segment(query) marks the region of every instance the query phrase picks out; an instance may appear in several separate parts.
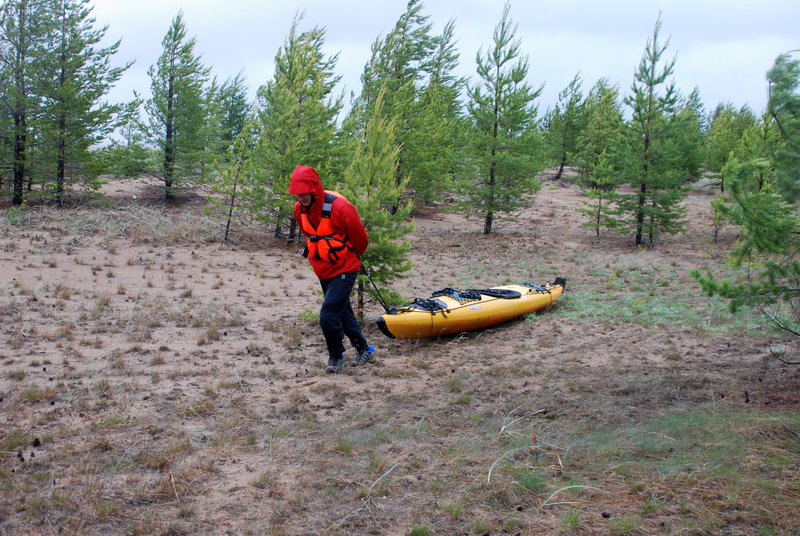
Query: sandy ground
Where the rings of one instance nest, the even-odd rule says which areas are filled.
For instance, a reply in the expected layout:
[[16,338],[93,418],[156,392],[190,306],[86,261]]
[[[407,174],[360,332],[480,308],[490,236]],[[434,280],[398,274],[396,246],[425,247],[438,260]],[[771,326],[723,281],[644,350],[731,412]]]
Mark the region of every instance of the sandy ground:
[[[432,479],[448,480],[463,471],[460,491],[467,494],[484,476],[496,453],[470,453],[471,422],[498,429],[511,410],[524,404],[553,420],[567,419],[573,428],[620,425],[645,418],[661,408],[717,400],[773,407],[797,407],[798,367],[784,367],[768,356],[770,343],[794,348],[789,340],[704,331],[677,324],[655,326],[640,322],[564,320],[571,291],[594,289],[600,296],[636,282],[636,273],[673,277],[645,308],[676,293],[688,296],[699,310],[707,305],[688,273],[691,267],[719,266],[736,236],[729,230],[712,243],[708,189],[696,188],[689,199],[690,231],[638,251],[629,237],[589,230],[575,209],[584,200],[576,186],[548,183],[515,222],[499,222],[493,235],[482,235],[482,222],[431,208],[416,214],[411,275],[393,286],[403,297],[424,297],[445,286],[467,288],[522,281],[542,283],[564,275],[569,283],[563,302],[541,315],[474,333],[432,340],[391,341],[374,328],[380,307],[368,299],[365,313],[367,337],[376,348],[377,363],[331,376],[321,372],[327,357],[315,318],[321,299],[318,283],[296,246],[276,241],[256,226],[235,227],[231,244],[220,244],[220,227],[202,216],[203,197],[190,195],[165,208],[157,193],[140,181],[114,181],[103,188],[110,205],[105,209],[72,208],[56,210],[57,217],[32,207],[17,225],[2,225],[0,254],[2,339],[0,343],[0,438],[7,444],[15,435],[24,439],[3,462],[4,493],[0,509],[0,534],[56,534],[61,523],[72,534],[407,534],[413,524],[426,520],[445,534],[467,530],[457,522],[432,519],[430,511],[439,501],[430,489]],[[37,481],[62,497],[61,507],[22,507],[19,490]],[[556,521],[530,515],[521,527],[544,530]],[[461,468],[442,460],[446,452],[457,454]],[[383,484],[389,489],[375,498],[370,492]]]

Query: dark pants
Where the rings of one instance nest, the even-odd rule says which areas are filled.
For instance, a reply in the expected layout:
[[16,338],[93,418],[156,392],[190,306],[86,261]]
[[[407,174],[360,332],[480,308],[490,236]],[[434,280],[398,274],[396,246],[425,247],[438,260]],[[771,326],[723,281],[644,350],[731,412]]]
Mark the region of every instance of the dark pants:
[[358,352],[367,349],[367,342],[352,309],[350,301],[350,295],[357,278],[358,272],[353,272],[340,275],[328,280],[319,279],[324,294],[324,298],[320,313],[320,318],[319,322],[325,339],[329,356],[336,358],[340,358],[345,350],[343,343],[344,335],[348,337],[352,345]]

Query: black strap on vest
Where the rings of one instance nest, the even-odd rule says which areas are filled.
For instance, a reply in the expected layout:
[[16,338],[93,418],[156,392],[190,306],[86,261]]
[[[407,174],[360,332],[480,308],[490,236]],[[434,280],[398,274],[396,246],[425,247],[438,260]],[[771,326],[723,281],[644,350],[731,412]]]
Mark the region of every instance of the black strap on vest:
[[[340,241],[332,236],[311,235],[307,238],[313,243],[315,243],[325,239],[328,245],[328,262],[334,265],[340,258],[339,252],[349,248],[346,239],[343,241],[341,246],[333,246],[331,242],[334,240]],[[325,192],[322,208],[321,217],[330,219],[331,215],[333,202],[336,200],[337,196],[331,193]],[[315,256],[321,260],[318,248]]]
[[322,209],[322,218],[330,218],[332,209],[332,205],[336,198],[335,194],[327,193],[327,191],[324,195],[324,199]]

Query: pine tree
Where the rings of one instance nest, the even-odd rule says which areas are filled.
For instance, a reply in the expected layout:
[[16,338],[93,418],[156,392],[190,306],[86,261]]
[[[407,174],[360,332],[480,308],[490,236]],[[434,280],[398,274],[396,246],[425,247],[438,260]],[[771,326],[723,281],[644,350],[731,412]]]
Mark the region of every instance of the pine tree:
[[[740,167],[742,163],[751,162],[771,162],[774,147],[780,143],[780,134],[771,123],[767,111],[752,125],[745,129],[737,144],[730,153],[720,173],[720,190],[711,202],[711,206],[713,211],[712,220],[714,227],[714,241],[717,241],[720,228],[728,221],[732,221],[738,218],[730,216],[731,205],[735,202],[730,193],[725,191],[730,180],[725,180],[725,166]],[[728,171],[730,177],[736,176],[737,188],[749,192],[758,192],[771,180],[772,166],[759,164],[747,167],[753,171],[752,175],[739,172],[732,174]]]
[[800,223],[796,215],[796,207],[786,202],[775,186],[772,162],[766,159],[754,159],[744,163],[734,158],[728,161],[723,172],[728,198],[717,202],[717,209],[727,220],[740,229],[740,239],[732,257],[732,267],[747,266],[747,276],[743,282],[727,279],[719,279],[709,270],[704,274],[695,269],[692,274],[709,296],[717,295],[729,300],[733,311],[744,305],[760,306],[779,327],[800,336],[800,316],[798,316],[800,293],[800,263],[797,259]]
[[[411,262],[407,256],[412,244],[401,239],[413,230],[414,224],[408,220],[412,207],[411,203],[397,205],[397,200],[407,185],[407,178],[397,184],[396,173],[400,151],[394,140],[394,121],[387,120],[382,112],[383,95],[379,94],[374,103],[373,117],[368,122],[362,138],[355,142],[353,158],[345,173],[341,191],[356,207],[370,237],[370,243],[361,262],[370,272],[374,282],[387,285],[393,280],[400,277],[411,268]],[[364,282],[362,278],[359,288],[359,305],[363,310],[363,298]]]
[[585,184],[582,189],[589,199],[589,202],[583,202],[583,208],[579,209],[588,219],[584,226],[595,228],[596,236],[600,236],[600,228],[616,228],[621,224],[615,216],[615,209],[612,203],[616,196],[616,188],[618,184],[617,171],[605,149],[594,161]]
[[631,164],[625,169],[627,182],[636,190],[636,194],[619,196],[617,202],[621,215],[631,217],[636,245],[652,243],[656,234],[673,234],[683,230],[685,223],[685,208],[680,203],[689,192],[684,185],[688,178],[687,162],[681,153],[682,145],[680,136],[683,132],[676,117],[679,104],[679,97],[673,82],[666,82],[674,70],[675,59],[662,64],[662,57],[669,44],[669,40],[663,45],[658,41],[661,24],[660,17],[655,25],[652,38],[648,40],[645,52],[635,74],[632,92],[624,101],[631,109],[632,116],[629,126],[629,148],[626,160]]
[[431,25],[428,21],[428,16],[422,14],[423,5],[420,0],[409,0],[406,11],[400,16],[393,29],[385,38],[376,40],[371,47],[372,55],[362,74],[362,91],[355,104],[364,112],[365,122],[373,117],[376,101],[381,94],[385,100],[382,106],[382,113],[389,117],[399,116],[404,120],[403,115],[410,109],[415,99],[415,84],[423,79],[429,71],[428,63],[436,46],[436,42],[430,35]]
[[202,150],[203,157],[197,160],[197,182],[204,183],[213,180],[212,175],[214,171],[214,162],[218,157],[227,155],[227,148],[222,140],[223,104],[221,98],[221,87],[215,75],[203,88],[201,106],[205,119],[198,132],[198,139],[202,140],[203,145]]
[[[608,155],[617,155],[624,151],[622,147],[624,143],[623,133],[625,127],[618,88],[610,85],[608,79],[599,79],[590,91],[584,102],[585,127],[578,136],[575,160],[582,178],[589,173],[595,160],[604,152]],[[621,164],[614,158],[612,163],[616,166]]]
[[[13,165],[13,122],[10,114],[8,108],[0,105],[0,196],[6,191],[6,183],[10,184],[12,175]],[[4,91],[2,85],[0,85],[0,91]],[[0,73],[0,83],[2,83],[2,76]]]
[[756,125],[756,118],[752,111],[746,105],[737,110],[731,103],[725,103],[717,106],[711,116],[708,128],[703,140],[704,166],[716,179],[720,190],[724,192],[721,177],[721,173],[730,156],[739,146],[746,131]]
[[702,148],[703,136],[706,122],[704,109],[699,94],[699,89],[695,88],[686,98],[681,100],[672,119],[672,127],[675,131],[671,136],[676,142],[677,147],[676,151],[680,156],[677,161],[685,170],[688,180],[699,179],[703,155]]
[[132,63],[117,67],[110,67],[110,59],[118,51],[120,40],[107,47],[97,48],[108,27],[94,28],[94,19],[90,17],[92,9],[89,0],[52,0],[56,9],[54,24],[47,37],[48,53],[44,59],[45,69],[52,76],[41,79],[41,90],[43,95],[42,152],[48,168],[54,167],[56,199],[61,202],[69,172],[75,179],[82,178],[90,188],[99,170],[91,170],[93,160],[89,148],[102,141],[118,124],[118,119],[125,107],[120,104],[111,104],[101,101]]
[[220,104],[221,118],[220,147],[222,151],[226,151],[232,145],[248,124],[248,118],[253,109],[253,105],[248,98],[248,88],[244,76],[240,73],[233,78],[229,78],[222,84],[216,97]]
[[0,84],[3,96],[0,102],[9,119],[6,124],[10,131],[3,133],[11,146],[12,190],[12,204],[20,206],[23,202],[23,190],[30,173],[29,167],[33,138],[30,134],[40,110],[40,97],[38,91],[38,81],[44,76],[43,59],[46,53],[46,36],[52,26],[53,15],[48,0],[6,0],[0,7]]
[[768,73],[769,89],[769,98],[767,110],[770,123],[776,134],[777,138],[771,151],[775,172],[776,188],[787,202],[794,204],[800,201],[800,145],[800,88],[800,61],[794,59],[788,54],[780,55]]
[[579,171],[579,183],[582,190],[590,200],[580,211],[588,216],[587,226],[593,227],[599,237],[601,227],[616,228],[622,224],[617,217],[614,201],[617,197],[617,188],[620,182],[620,171],[623,167],[623,160],[625,152],[623,135],[624,121],[617,88],[610,86],[607,79],[600,79],[591,90],[584,103],[585,126],[578,138],[575,158]]
[[588,178],[599,156],[604,153],[612,166],[619,172],[622,165],[622,154],[625,149],[624,131],[625,127],[618,88],[610,85],[608,79],[600,79],[590,91],[584,103],[585,127],[578,137],[575,158],[582,184],[590,182]]
[[[211,185],[212,192],[220,195],[210,195],[204,212],[213,215],[224,221],[224,230],[222,241],[227,243],[230,239],[230,232],[234,216],[242,207],[242,192],[246,185],[252,182],[254,177],[258,174],[258,160],[252,156],[258,147],[259,126],[255,118],[245,118],[243,126],[229,132],[235,132],[235,136],[227,146],[224,154],[217,157],[214,162],[217,178]],[[217,211],[213,211],[211,207],[216,207]]]
[[480,80],[477,84],[468,88],[469,98],[468,109],[472,124],[471,139],[471,155],[474,159],[478,182],[468,181],[461,188],[468,201],[460,207],[468,212],[474,211],[484,215],[484,234],[491,234],[495,215],[510,214],[528,203],[526,196],[536,193],[542,184],[535,177],[542,166],[534,151],[540,143],[537,138],[535,99],[541,94],[541,88],[534,90],[525,82],[528,72],[528,58],[520,56],[520,42],[514,39],[517,27],[509,18],[510,5],[506,2],[501,20],[494,30],[493,45],[483,56],[480,50],[477,56],[477,70]]
[[165,198],[170,199],[175,197],[175,189],[179,184],[197,176],[199,164],[203,161],[207,141],[202,137],[203,127],[206,122],[206,114],[203,104],[204,87],[210,71],[202,65],[199,57],[194,55],[195,38],[187,39],[183,15],[181,10],[173,20],[162,42],[163,51],[156,64],[151,66],[148,71],[151,82],[152,97],[145,102],[145,108],[149,115],[148,140],[162,151],[160,170],[151,170],[162,177],[165,187]]
[[692,273],[706,293],[729,299],[733,310],[743,305],[756,305],[782,330],[800,337],[800,225],[798,214],[800,203],[795,194],[800,172],[797,159],[790,156],[800,144],[800,61],[781,54],[768,74],[770,95],[764,120],[759,128],[749,130],[742,144],[753,151],[747,160],[735,155],[726,162],[722,173],[728,198],[717,201],[716,208],[727,220],[740,229],[740,238],[731,258],[733,266],[747,268],[740,278],[719,279],[709,270],[704,274],[697,270]]
[[578,140],[585,126],[584,109],[585,105],[581,91],[581,81],[580,76],[576,75],[566,88],[559,93],[558,102],[553,110],[547,114],[545,121],[546,136],[548,152],[548,156],[559,168],[553,180],[560,180],[566,166],[570,163],[574,163],[573,159],[579,147]]
[[201,136],[206,142],[205,150],[209,153],[209,159],[215,159],[228,156],[231,145],[242,130],[253,107],[248,98],[247,93],[248,89],[244,78],[240,73],[233,78],[229,78],[220,85],[215,76],[205,90],[204,103],[206,121]]
[[[396,178],[398,184],[407,178],[411,193],[425,199],[431,196],[431,180],[439,179],[430,175],[429,160],[424,160],[437,148],[426,146],[425,154],[414,151],[427,142],[437,142],[449,135],[448,122],[452,121],[452,103],[460,91],[459,81],[450,74],[457,64],[457,55],[453,41],[452,23],[448,23],[441,37],[431,36],[431,27],[420,0],[410,0],[405,11],[385,38],[376,40],[371,47],[372,55],[362,74],[362,90],[352,111],[359,116],[353,119],[357,131],[362,131],[367,121],[372,118],[378,94],[384,95],[381,111],[385,118],[395,121],[395,142],[400,148]],[[444,125],[430,119],[437,113],[444,113]],[[435,84],[427,94],[425,88],[427,84]]]
[[[292,240],[297,239],[295,219],[291,217],[294,200],[287,193],[291,173],[298,164],[315,167],[321,176],[338,176],[342,160],[340,147],[335,143],[336,121],[342,105],[342,97],[333,97],[333,91],[340,78],[333,73],[339,56],[326,57],[323,49],[326,30],[317,27],[299,34],[298,27],[302,19],[297,17],[293,22],[289,35],[275,58],[275,71],[273,79],[259,89],[257,105],[261,131],[259,156],[262,173],[248,189],[249,209],[260,218],[275,225],[275,236]],[[290,227],[287,235],[282,231],[287,221]]]
[[713,211],[712,221],[713,227],[713,241],[717,242],[720,228],[724,222],[724,215],[716,209],[725,201],[724,196],[725,192],[722,177],[722,171],[730,158],[734,157],[739,150],[744,144],[744,138],[752,136],[755,131],[756,119],[748,107],[744,106],[738,111],[731,103],[718,105],[711,116],[708,128],[703,138],[702,152],[705,168],[719,190],[711,204]]
[[452,188],[453,180],[462,159],[464,134],[466,126],[461,110],[460,94],[466,82],[452,73],[458,65],[458,54],[455,49],[454,34],[454,25],[452,21],[446,24],[442,35],[435,39],[436,47],[429,63],[430,74],[426,84],[419,88],[415,112],[409,116],[408,130],[402,142],[407,149],[405,153],[405,176],[409,178],[409,187],[418,201],[430,203]]

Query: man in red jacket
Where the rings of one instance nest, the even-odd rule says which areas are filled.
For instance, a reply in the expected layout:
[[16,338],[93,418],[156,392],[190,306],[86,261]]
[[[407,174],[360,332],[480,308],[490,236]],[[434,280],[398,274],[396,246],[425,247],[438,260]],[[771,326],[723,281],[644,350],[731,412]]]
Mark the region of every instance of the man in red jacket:
[[329,358],[325,371],[333,373],[341,371],[345,350],[343,341],[345,334],[358,354],[351,365],[358,366],[374,361],[373,348],[368,345],[351,307],[350,295],[361,266],[360,259],[368,246],[368,235],[355,207],[343,196],[336,192],[324,190],[316,170],[312,167],[297,165],[290,179],[289,193],[295,196],[294,216],[302,232],[307,238],[304,252],[320,282],[324,295],[319,322],[326,342]]

